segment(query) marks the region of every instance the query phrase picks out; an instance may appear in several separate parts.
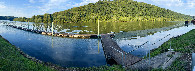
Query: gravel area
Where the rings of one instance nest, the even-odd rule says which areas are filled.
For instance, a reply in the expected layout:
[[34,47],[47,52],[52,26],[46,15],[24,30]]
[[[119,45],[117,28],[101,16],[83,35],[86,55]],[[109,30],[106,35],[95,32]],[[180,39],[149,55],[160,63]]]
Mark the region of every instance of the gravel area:
[[166,68],[171,65],[171,64],[176,58],[180,56],[181,53],[177,52],[173,52],[173,54],[171,51],[167,51],[169,52],[162,53],[154,57],[145,59],[133,65],[129,66],[130,69],[135,69],[144,70],[148,70],[152,68]]
[[180,61],[184,61],[184,63],[186,63],[184,67],[186,71],[192,71],[192,53],[184,53],[179,59]]

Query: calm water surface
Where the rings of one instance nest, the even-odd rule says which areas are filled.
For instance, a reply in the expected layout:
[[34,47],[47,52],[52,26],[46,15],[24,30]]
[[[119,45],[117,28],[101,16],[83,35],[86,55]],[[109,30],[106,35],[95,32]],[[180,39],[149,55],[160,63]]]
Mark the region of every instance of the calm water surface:
[[192,53],[192,70],[195,71],[195,53]]
[[[150,50],[151,50],[158,47],[164,43],[165,42],[169,40],[170,38],[175,37],[179,35],[185,34],[186,33],[193,29],[195,29],[195,25],[190,25],[187,27],[188,26],[177,27],[179,28],[174,28],[170,30],[161,30],[160,32],[156,32],[156,33],[145,36],[147,34],[148,34],[145,30],[144,32],[136,31],[143,34],[140,34],[135,37],[136,36],[131,36],[131,35],[124,38],[124,37],[119,38],[115,38],[115,40],[121,48],[127,52],[131,51],[132,50],[137,50],[132,52],[131,53],[131,54],[141,57],[145,56],[149,51]],[[136,47],[141,45],[145,43],[146,42],[148,41],[150,42],[142,46],[144,47],[137,49],[136,48]],[[132,34],[136,33],[134,32],[128,32],[126,33],[125,34],[125,35],[133,33]],[[148,30],[148,32],[152,31],[154,30]],[[117,34],[115,35],[121,35],[121,33]],[[170,35],[168,36],[166,38],[166,35]],[[140,37],[143,36],[145,37]],[[131,38],[133,37],[134,39]]]
[[84,67],[97,66],[106,65],[106,61],[102,49],[103,51],[101,43],[98,39],[81,39],[65,38],[48,36],[25,31],[1,25],[0,28],[0,34],[12,44],[16,46],[29,55],[36,58],[47,62],[51,62],[62,66],[65,67]]
[[[119,22],[121,23],[115,22],[100,22],[100,34],[105,34],[115,32],[115,33],[124,32],[140,30],[152,29],[157,28],[167,27],[169,26],[184,23],[182,22],[161,22],[155,21],[157,22]],[[65,24],[59,23],[54,23],[54,32],[59,33],[66,33],[83,34],[97,34],[98,32],[98,24],[93,22],[88,22],[86,23],[63,23]],[[30,23],[26,22],[12,22],[8,24],[11,24],[22,27],[36,30],[51,32],[52,30],[52,25],[49,23],[40,23],[28,22]]]
[[[60,65],[64,67],[89,67],[96,66],[107,65],[106,58],[105,58],[102,46],[100,39],[85,39],[65,38],[48,36],[25,31],[10,27],[6,26],[1,23],[0,26],[0,34],[14,45],[21,49],[23,51],[31,56],[32,56],[43,61],[54,63]],[[140,48],[130,54],[132,54],[141,57],[142,57],[150,50],[159,46],[164,42],[171,38],[171,37],[183,34],[195,28],[193,25],[186,27],[183,22],[131,22],[127,23],[102,23],[100,24],[101,30],[100,32],[105,34],[106,33],[116,32],[116,36],[114,39],[122,49],[128,52],[132,50],[137,46],[142,44],[147,41],[150,41],[150,44],[146,44],[141,48]],[[97,24],[91,23],[76,24],[72,23],[73,24],[55,24],[55,32],[62,33],[67,33],[88,34],[93,34],[97,33]],[[29,23],[29,28],[27,22],[16,22],[17,26],[21,26],[26,28],[35,29],[43,31],[51,31],[51,26],[50,24],[38,23]],[[168,34],[172,34],[161,41],[157,41],[167,35]],[[14,24],[15,22],[7,22],[10,24]],[[152,43],[156,43],[155,45],[151,45]]]

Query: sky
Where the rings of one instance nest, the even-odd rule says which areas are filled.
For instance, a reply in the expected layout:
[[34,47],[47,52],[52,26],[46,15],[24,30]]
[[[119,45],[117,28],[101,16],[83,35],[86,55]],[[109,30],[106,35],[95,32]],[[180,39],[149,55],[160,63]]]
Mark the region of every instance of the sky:
[[[28,17],[28,18],[33,16],[34,15],[42,15],[46,13],[53,14],[51,13],[62,11],[75,7],[84,6],[82,5],[87,5],[89,3],[94,3],[100,0],[0,0],[0,16],[9,16],[24,17]],[[135,0],[133,1],[143,2],[157,6],[163,8],[169,9],[173,11],[188,15],[195,16],[195,0]]]

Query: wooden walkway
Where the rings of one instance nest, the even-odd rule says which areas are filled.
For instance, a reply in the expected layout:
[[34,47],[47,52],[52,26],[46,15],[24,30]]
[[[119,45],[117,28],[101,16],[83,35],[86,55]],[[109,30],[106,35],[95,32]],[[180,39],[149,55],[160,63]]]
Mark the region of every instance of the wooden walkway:
[[118,64],[128,67],[129,66],[136,63],[137,62],[142,60],[142,59],[126,52],[121,49],[113,39],[112,41],[112,37],[111,39],[110,35],[101,35],[101,40],[103,49],[106,56],[106,58],[110,58],[114,59],[117,63]]
[[[98,34],[78,34],[64,33],[55,33],[54,31],[53,36],[62,37],[76,38],[98,38],[98,35],[97,37]],[[52,36],[52,32],[48,32],[36,30],[25,28],[18,26],[11,25],[7,25],[7,26],[15,28],[26,31],[33,32],[39,34]],[[114,35],[113,33],[112,36]],[[100,38],[101,38],[101,37],[100,36]]]

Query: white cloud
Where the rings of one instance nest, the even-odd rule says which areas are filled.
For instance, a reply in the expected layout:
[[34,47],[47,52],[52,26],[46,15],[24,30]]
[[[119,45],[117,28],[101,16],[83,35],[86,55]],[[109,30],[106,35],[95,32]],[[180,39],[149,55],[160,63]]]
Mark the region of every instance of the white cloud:
[[[43,6],[39,6],[38,9],[40,10],[39,13],[42,14],[50,12],[52,9],[65,9],[66,8],[66,4],[67,0],[49,0],[46,4],[45,2]],[[43,1],[45,0],[41,0]]]
[[13,6],[6,5],[4,2],[0,2],[0,16],[10,16],[23,17],[27,16],[30,14],[26,14],[24,10],[24,8],[16,8]]
[[159,5],[165,5],[169,7],[174,6],[178,6],[176,7],[183,6],[185,4],[180,0],[150,0]]
[[195,6],[195,0],[187,0],[187,3],[185,3],[189,6],[187,7],[194,8]]
[[30,3],[35,3],[35,1],[33,0],[29,0]]
[[188,15],[195,15],[194,10],[195,12],[195,0],[137,0],[135,1],[144,2],[150,4],[152,4],[160,7],[163,8],[169,9],[173,11]]
[[34,0],[29,0],[30,3],[43,2],[41,3],[48,1],[46,0],[36,0],[38,1]]
[[[69,8],[76,7],[88,4],[89,3],[94,3],[100,0],[82,0],[81,2],[77,3],[73,2],[70,0],[47,0],[49,1],[44,0],[40,0],[37,2],[42,2],[43,5],[41,6],[36,6],[36,12],[33,12],[34,15],[42,15],[46,13],[51,13],[58,12],[55,10],[59,10],[57,11],[62,10],[62,11],[68,9]],[[32,6],[27,6],[30,7]]]
[[23,9],[17,9],[13,7],[8,7],[6,8],[0,8],[0,15],[3,16],[12,16],[21,17],[25,17],[29,15],[30,14],[25,14]]
[[159,5],[171,7],[184,7],[189,9],[190,8],[195,8],[195,0],[186,0],[186,2],[185,2],[181,0],[150,0],[153,2]]
[[6,5],[5,7],[4,2],[0,2],[0,8],[6,8]]
[[39,2],[45,2],[47,0],[39,0]]
[[80,3],[76,3],[72,6],[76,6],[76,7],[85,5],[89,3],[94,3],[100,1],[98,0],[82,0],[82,2]]

